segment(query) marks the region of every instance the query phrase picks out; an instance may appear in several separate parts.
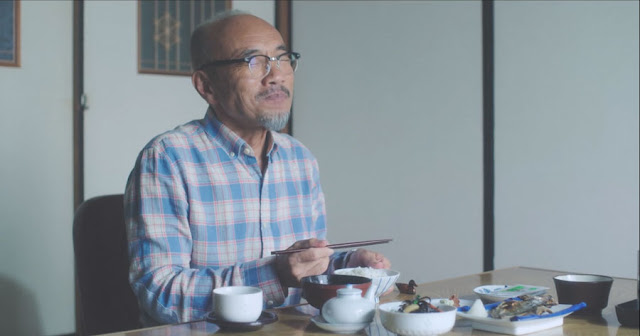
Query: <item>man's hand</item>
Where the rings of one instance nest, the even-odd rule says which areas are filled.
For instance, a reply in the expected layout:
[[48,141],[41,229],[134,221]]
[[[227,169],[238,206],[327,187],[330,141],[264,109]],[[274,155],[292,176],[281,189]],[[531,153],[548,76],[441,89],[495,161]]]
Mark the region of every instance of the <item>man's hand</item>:
[[276,269],[283,287],[301,287],[300,281],[304,276],[317,275],[321,274],[327,270],[333,250],[325,246],[329,243],[325,240],[320,240],[313,238],[306,240],[298,241],[287,249],[309,248],[307,250],[290,254],[276,256]]
[[[364,249],[358,249],[352,253],[346,266],[347,268],[360,267],[369,267],[379,269],[389,269],[391,265],[390,261],[385,257],[381,254],[376,252]],[[385,295],[393,291],[393,285],[384,293],[381,295]]]
[[381,254],[376,252],[364,249],[358,249],[352,253],[346,266],[346,267],[350,268],[357,267],[369,267],[379,269],[389,269],[391,265],[390,261],[385,257]]

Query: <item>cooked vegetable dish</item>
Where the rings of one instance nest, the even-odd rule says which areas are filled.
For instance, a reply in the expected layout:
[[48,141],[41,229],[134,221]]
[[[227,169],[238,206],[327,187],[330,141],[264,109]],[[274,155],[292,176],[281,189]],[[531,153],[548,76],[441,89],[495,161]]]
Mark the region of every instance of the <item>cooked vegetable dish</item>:
[[403,301],[398,311],[404,313],[419,313],[442,312],[439,308],[431,304],[431,298],[427,296],[421,298],[418,294],[415,299]]

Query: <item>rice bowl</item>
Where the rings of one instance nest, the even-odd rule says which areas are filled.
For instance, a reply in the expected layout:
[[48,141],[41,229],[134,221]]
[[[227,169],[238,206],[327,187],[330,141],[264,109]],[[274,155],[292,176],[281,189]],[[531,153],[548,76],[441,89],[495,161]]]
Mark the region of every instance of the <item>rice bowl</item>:
[[376,269],[368,267],[358,267],[354,268],[347,268],[336,270],[333,274],[347,275],[351,275],[365,277],[372,279],[372,284],[377,286],[375,294],[376,300],[377,302],[381,295],[394,286],[400,274],[398,271],[383,269]]

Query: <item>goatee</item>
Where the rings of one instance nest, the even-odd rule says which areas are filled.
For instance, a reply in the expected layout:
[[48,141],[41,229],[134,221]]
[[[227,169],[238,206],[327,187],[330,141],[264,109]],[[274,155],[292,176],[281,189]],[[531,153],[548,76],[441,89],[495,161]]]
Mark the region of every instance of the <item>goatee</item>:
[[287,125],[290,115],[290,111],[283,113],[279,113],[274,115],[264,116],[260,116],[257,121],[264,127],[269,130],[274,131],[279,131],[283,129]]

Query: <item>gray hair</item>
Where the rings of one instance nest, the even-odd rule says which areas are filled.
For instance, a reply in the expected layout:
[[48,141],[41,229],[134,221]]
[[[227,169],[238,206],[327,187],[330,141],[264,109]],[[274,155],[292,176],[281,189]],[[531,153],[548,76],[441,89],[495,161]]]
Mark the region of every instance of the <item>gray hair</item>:
[[208,20],[202,23],[192,32],[190,42],[190,49],[192,70],[195,71],[205,63],[211,60],[212,56],[210,52],[212,41],[209,35],[209,28],[214,24],[235,16],[246,15],[252,15],[248,12],[236,9],[223,11],[216,14]]

